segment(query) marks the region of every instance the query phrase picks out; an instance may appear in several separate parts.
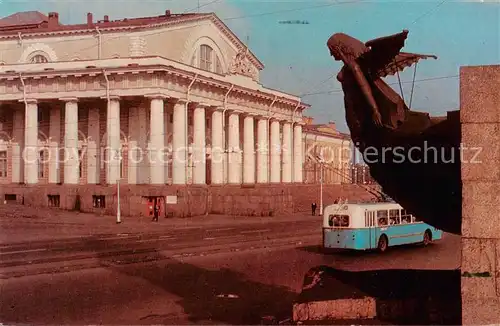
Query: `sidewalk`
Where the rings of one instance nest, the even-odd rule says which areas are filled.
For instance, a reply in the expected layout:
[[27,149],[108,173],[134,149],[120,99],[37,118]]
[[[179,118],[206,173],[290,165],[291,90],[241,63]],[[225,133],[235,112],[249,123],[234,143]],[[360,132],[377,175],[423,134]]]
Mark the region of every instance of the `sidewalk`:
[[262,217],[216,215],[197,216],[186,218],[160,218],[158,222],[152,222],[150,218],[141,217],[122,216],[120,225],[116,223],[116,216],[100,216],[93,214],[68,211],[50,208],[35,208],[12,204],[0,205],[0,226],[2,230],[0,234],[0,243],[12,243],[21,241],[58,239],[108,235],[149,233],[160,232],[175,229],[182,229],[214,227],[225,227],[260,224],[264,226],[270,223],[305,221],[309,220],[313,223],[317,223],[320,228],[321,217],[308,215],[301,213],[284,216]]

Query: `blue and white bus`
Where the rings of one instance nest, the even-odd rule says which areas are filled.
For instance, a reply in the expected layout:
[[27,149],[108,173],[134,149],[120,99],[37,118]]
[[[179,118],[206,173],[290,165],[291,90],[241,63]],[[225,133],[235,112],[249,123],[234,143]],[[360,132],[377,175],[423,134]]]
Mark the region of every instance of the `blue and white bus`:
[[388,247],[407,244],[420,243],[427,245],[434,241],[442,238],[442,231],[418,220],[396,203],[389,203],[345,204],[340,203],[327,206],[324,210],[323,217],[323,248],[329,248],[363,250],[377,249],[382,252],[386,251]]

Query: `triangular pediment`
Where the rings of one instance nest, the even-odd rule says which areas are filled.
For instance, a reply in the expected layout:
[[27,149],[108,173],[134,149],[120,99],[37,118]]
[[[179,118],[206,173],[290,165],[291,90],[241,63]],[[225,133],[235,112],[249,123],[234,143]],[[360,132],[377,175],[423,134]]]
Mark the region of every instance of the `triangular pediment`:
[[247,49],[246,45],[241,41],[223,21],[214,14],[209,14],[210,19],[219,30],[226,36],[229,41],[233,44],[241,51],[245,51],[250,61],[260,70],[264,68],[263,63],[255,56],[250,49]]

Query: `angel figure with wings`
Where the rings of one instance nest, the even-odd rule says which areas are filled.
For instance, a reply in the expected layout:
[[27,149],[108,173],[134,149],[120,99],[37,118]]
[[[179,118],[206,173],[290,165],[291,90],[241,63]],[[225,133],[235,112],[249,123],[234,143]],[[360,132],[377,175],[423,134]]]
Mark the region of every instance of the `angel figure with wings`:
[[344,65],[337,77],[342,86],[345,97],[344,101],[346,112],[346,119],[354,141],[362,142],[363,135],[374,127],[379,128],[384,127],[392,130],[401,129],[408,131],[407,127],[424,129],[433,124],[428,114],[410,111],[403,99],[381,78],[399,71],[423,58],[436,57],[432,56],[407,53],[400,52],[408,33],[406,30],[401,33],[369,41],[366,44],[344,33],[332,34],[327,43],[331,56],[338,61],[342,61]]
[[[372,40],[364,43],[348,35],[341,33],[332,34],[327,43],[330,54],[336,60],[345,63],[337,77],[342,86],[347,123],[351,133],[352,140],[363,154],[370,148],[370,161],[365,160],[370,169],[370,174],[382,188],[383,192],[399,203],[409,212],[420,219],[446,232],[461,234],[461,170],[460,159],[445,160],[445,157],[460,157],[460,125],[459,112],[448,112],[446,118],[433,118],[427,113],[410,110],[401,96],[382,80],[384,76],[396,74],[420,60],[436,56],[400,52],[409,32],[405,30],[400,33]],[[442,155],[429,156],[425,148],[431,148]],[[372,148],[376,150],[374,161]]]

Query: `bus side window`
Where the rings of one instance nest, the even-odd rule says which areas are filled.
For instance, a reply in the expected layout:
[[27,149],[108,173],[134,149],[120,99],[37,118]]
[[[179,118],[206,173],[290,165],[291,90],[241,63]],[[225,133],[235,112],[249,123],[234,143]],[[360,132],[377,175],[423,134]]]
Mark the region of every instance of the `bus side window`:
[[388,211],[390,212],[389,213],[390,225],[396,225],[400,224],[400,218],[399,213],[400,215],[400,210],[398,209],[392,209]]
[[401,210],[401,218],[402,224],[408,224],[413,223],[413,220],[411,214],[408,214],[406,210]]
[[369,211],[365,213],[365,226],[368,227],[373,227],[375,225],[374,220],[374,212],[370,211]]
[[387,210],[379,210],[381,211],[377,211],[377,217],[378,225],[380,226],[384,226],[388,225],[388,217]]

